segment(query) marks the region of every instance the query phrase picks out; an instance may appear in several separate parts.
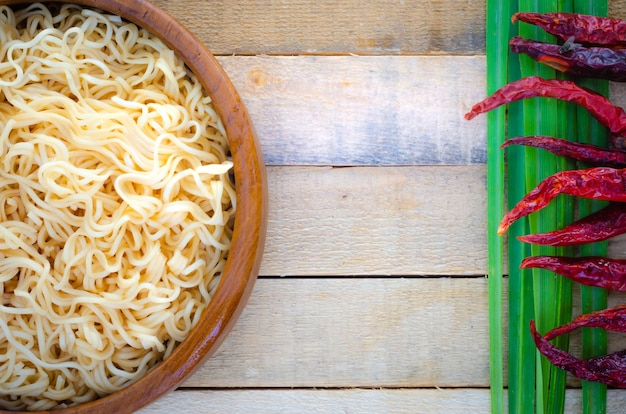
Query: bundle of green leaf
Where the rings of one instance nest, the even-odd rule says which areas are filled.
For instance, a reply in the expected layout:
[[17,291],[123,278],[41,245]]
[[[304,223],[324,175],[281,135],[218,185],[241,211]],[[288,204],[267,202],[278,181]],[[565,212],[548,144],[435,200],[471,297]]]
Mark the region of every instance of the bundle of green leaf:
[[[606,258],[606,239],[626,229],[626,209],[622,204],[626,199],[621,158],[626,155],[621,149],[607,149],[609,129],[615,145],[621,144],[623,112],[604,98],[608,93],[607,73],[614,73],[616,59],[605,59],[606,66],[598,67],[597,56],[620,53],[614,45],[621,21],[595,17],[607,14],[607,1],[511,1],[487,3],[487,99],[473,108],[467,118],[488,111],[488,174],[489,294],[492,413],[504,413],[503,382],[502,308],[503,240],[498,235],[508,230],[509,294],[509,317],[508,404],[510,413],[564,413],[566,369],[583,379],[583,409],[585,413],[606,413],[606,384],[618,385],[614,376],[591,375],[603,361],[617,361],[622,355],[603,356],[607,349],[606,330],[583,330],[583,360],[568,355],[569,339],[567,333],[579,326],[592,326],[598,318],[606,318],[607,314],[595,313],[588,319],[572,321],[572,282],[581,282],[583,313],[588,313],[607,308],[606,288],[615,287],[620,281],[607,282],[601,275],[567,278],[583,267],[595,266],[596,272],[619,266],[620,262]],[[601,327],[612,329],[621,326],[618,318],[610,321],[605,319]],[[504,215],[504,193],[512,209]],[[553,277],[557,268],[565,277]],[[526,23],[511,24],[511,17]],[[558,99],[524,99],[538,96]],[[506,164],[501,147],[506,146]],[[559,35],[557,42],[548,32]]]

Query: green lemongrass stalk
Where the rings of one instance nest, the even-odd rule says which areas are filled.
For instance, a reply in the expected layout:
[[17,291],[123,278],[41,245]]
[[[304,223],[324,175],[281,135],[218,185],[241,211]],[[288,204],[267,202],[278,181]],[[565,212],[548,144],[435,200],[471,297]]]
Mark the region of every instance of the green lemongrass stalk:
[[[518,241],[517,236],[529,234],[528,219],[522,218],[510,226],[508,235],[509,283],[509,317],[508,398],[510,414],[533,414],[535,410],[535,367],[536,347],[528,331],[530,320],[534,319],[533,284],[532,271],[528,269],[520,269],[519,265],[524,258],[530,255],[530,245]],[[510,147],[507,150],[507,177],[510,182],[524,183],[525,171],[524,148]],[[525,186],[521,185],[515,186],[508,187],[508,195],[509,205],[515,205],[525,194]],[[508,121],[510,132],[519,130],[519,126],[515,128],[513,119],[514,106],[510,105],[511,112]],[[521,134],[511,132],[510,136]],[[521,109],[517,112],[521,115]]]
[[[608,131],[583,108],[578,108],[577,118],[578,134],[578,141],[608,147]],[[607,401],[607,386],[602,383],[582,381],[582,392],[583,414],[605,414]],[[584,328],[582,332],[582,357],[585,359],[605,354],[607,353],[607,332],[600,329]],[[582,313],[587,313],[607,308],[607,291],[599,288],[585,286],[581,286]],[[574,11],[578,13],[604,16],[608,14],[607,0],[574,0]],[[602,242],[581,246],[579,250],[580,255],[587,256],[607,256],[607,242]],[[608,81],[602,80],[582,79],[577,82],[582,86],[598,91],[608,97]],[[579,200],[578,207],[580,217],[585,216],[604,206],[605,202],[586,200]]]
[[[491,410],[492,414],[500,414],[504,412],[503,349],[502,281],[503,277],[503,242],[496,232],[504,206],[504,159],[500,146],[504,139],[506,128],[506,108],[499,108],[487,114],[487,146],[488,228],[488,282],[490,357],[490,376]],[[508,44],[511,10],[509,1],[487,0],[487,17],[486,26],[487,94],[491,94],[507,83]]]
[[[508,408],[509,414],[533,414],[535,410],[535,368],[536,348],[528,330],[530,320],[534,319],[533,284],[530,269],[519,269],[520,262],[530,254],[530,246],[519,241],[516,237],[529,233],[528,218],[524,217],[511,225],[508,232],[508,264],[509,274],[508,297],[509,302],[508,335]],[[526,171],[525,148],[511,145],[506,151],[507,162],[506,167],[508,182],[520,184],[508,186],[508,206],[514,206],[527,193],[524,184]],[[523,102],[515,102],[508,105],[507,134],[509,138],[524,135],[523,114]],[[521,77],[519,58],[515,56],[509,59],[509,83]],[[510,36],[518,35],[519,24],[512,25]],[[517,0],[515,1],[515,11],[517,11]]]
[[[543,333],[558,325],[571,310],[569,304],[567,286],[562,283],[549,271],[533,269],[533,287],[535,310],[535,318],[538,330]],[[553,414],[562,413],[564,409],[565,387],[565,373],[552,366],[545,358],[537,356],[536,373],[536,412]],[[558,114],[560,108],[555,99],[529,99],[524,102],[524,135],[540,135],[557,136],[565,129],[558,122],[567,122],[567,117]],[[526,148],[526,157],[528,167],[526,171],[526,190],[530,191],[543,179],[559,170],[560,163],[557,157],[544,151],[533,148]],[[563,224],[563,215],[570,204],[564,204],[560,198],[540,211],[529,216],[529,228],[531,233],[539,233],[553,230]],[[520,59],[522,77],[537,75],[547,78],[556,78],[555,71],[534,61],[523,54]],[[519,11],[549,12],[558,11],[559,2],[555,0],[534,1],[530,0],[519,0]],[[521,24],[519,30],[522,37],[554,43],[554,39],[535,26],[525,24]],[[561,253],[553,247],[532,245],[530,255],[553,255]]]
[[[582,388],[583,414],[606,414],[607,385],[600,383],[583,381]],[[583,359],[599,356],[607,353],[607,334],[605,330],[590,328],[582,328],[582,355]],[[581,285],[581,313],[587,313],[608,308],[607,292],[605,289]],[[584,120],[579,120],[579,139],[584,142],[580,137],[587,136],[600,139],[607,136],[606,131],[590,122],[585,130]],[[607,256],[607,242],[600,242],[592,244],[581,246],[578,253],[582,256]],[[578,206],[580,217],[588,215],[602,207],[606,203],[581,199]],[[585,82],[579,84],[592,88],[597,85],[591,85]],[[591,143],[598,143],[598,139],[591,139]],[[581,134],[584,130],[585,135]]]
[[[552,282],[557,302],[554,308],[554,326],[560,326],[570,321],[572,316],[572,308],[573,296],[572,292],[573,282],[569,279],[552,274]],[[547,413],[564,413],[566,382],[566,372],[550,365],[550,393],[546,401]],[[576,117],[577,105],[562,101],[557,101],[557,112],[559,116],[557,124],[557,136],[564,139],[577,140],[577,123],[570,121]],[[561,228],[575,220],[575,198],[567,196],[562,196],[556,200],[556,227]],[[575,168],[575,162],[565,157],[557,157],[556,162],[557,171],[568,170]],[[557,11],[573,12],[573,0],[558,0]],[[552,342],[561,349],[567,350],[569,346],[569,335],[562,335]],[[556,254],[562,256],[572,256],[576,253],[573,247],[562,247],[554,249]],[[562,74],[556,72],[554,77],[565,78]]]
[[[564,413],[565,373],[549,364],[536,350],[528,331],[528,320],[535,318],[541,333],[571,320],[572,282],[543,270],[520,270],[518,266],[522,259],[529,255],[549,254],[568,255],[575,253],[570,249],[522,245],[515,237],[521,234],[548,231],[571,222],[574,217],[574,199],[561,196],[543,211],[517,221],[509,230],[509,389],[509,413]],[[577,106],[549,99],[535,99],[519,103],[509,104],[509,116],[498,114],[497,119],[506,121],[507,137],[536,134],[551,135],[576,139],[579,129],[583,139],[598,136],[599,125],[585,113],[579,123],[570,121],[580,116],[582,110]],[[513,205],[542,179],[559,170],[575,168],[574,163],[536,149],[509,147],[507,151],[508,203]],[[517,27],[506,27],[503,14],[512,14],[516,11],[571,11],[599,15],[606,14],[606,0],[519,0],[518,4],[513,0],[505,0],[505,5],[492,1],[487,3],[488,29],[487,44],[500,38],[503,44],[507,44],[510,37],[516,34]],[[549,78],[558,77],[553,71],[525,57],[508,60],[508,83],[522,76],[538,75]],[[606,412],[606,387],[600,384],[583,383],[583,405],[585,414]],[[499,342],[493,336],[499,332],[501,318],[499,304],[500,281],[493,279],[490,283],[490,324],[495,323],[495,329],[491,329],[492,345]],[[584,355],[596,355],[606,349],[606,333],[599,330],[585,330],[583,334]],[[606,307],[606,293],[599,289],[583,287],[583,312]],[[496,349],[497,354],[492,356],[492,393],[498,393],[492,401],[492,411],[499,412],[501,405],[499,387],[500,378],[493,370],[501,359],[501,348]],[[495,256],[503,247],[490,238],[490,277],[495,269],[500,276],[502,262]],[[500,144],[502,124],[494,124],[496,136],[490,135],[487,158],[500,160],[495,153],[495,146]],[[519,30],[523,37],[554,42],[553,38],[536,28],[528,26]],[[488,47],[488,69],[491,62],[503,62],[509,52],[496,47],[490,51],[504,54],[490,60]],[[590,246],[586,254],[602,254],[606,249],[606,243]],[[581,203],[581,212],[592,211],[600,207],[595,203]],[[567,349],[569,340],[566,335],[554,341],[559,348]],[[587,85],[602,92],[606,82],[594,81]],[[493,215],[500,205],[499,201],[489,215],[490,221],[499,221],[501,213],[494,219]],[[489,188],[498,188],[500,178],[494,177]],[[488,174],[499,173],[499,164],[495,164]],[[607,136],[599,133],[600,141],[595,138],[592,142],[599,143]],[[490,91],[502,84],[498,79]],[[488,25],[500,21],[500,26]]]

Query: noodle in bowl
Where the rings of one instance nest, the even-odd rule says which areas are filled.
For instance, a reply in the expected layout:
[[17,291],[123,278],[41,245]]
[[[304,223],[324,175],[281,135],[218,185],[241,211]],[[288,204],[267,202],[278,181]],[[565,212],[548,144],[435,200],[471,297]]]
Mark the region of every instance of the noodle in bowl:
[[[208,52],[186,58],[150,31],[105,9],[121,10],[127,1],[102,2],[103,9],[73,4],[30,3],[15,8],[0,4],[0,275],[2,294],[0,309],[0,409],[42,411],[76,407],[95,410],[101,402],[111,409],[132,411],[175,386],[220,344],[245,304],[260,264],[265,219],[264,174],[262,159],[245,110],[227,79],[211,84],[206,73],[202,81],[195,75],[200,67],[225,77]],[[158,11],[157,18],[146,23],[153,30],[172,26],[168,16],[142,0],[126,13],[145,7]],[[148,376],[153,378],[151,393],[129,404],[131,389],[146,390]],[[235,224],[253,228],[251,233],[238,238]],[[251,165],[252,174],[244,175],[242,164]],[[185,36],[198,43],[187,31],[174,25]],[[225,109],[213,97],[225,97]],[[161,379],[154,381],[157,370],[162,369]],[[231,264],[234,255],[241,263]]]

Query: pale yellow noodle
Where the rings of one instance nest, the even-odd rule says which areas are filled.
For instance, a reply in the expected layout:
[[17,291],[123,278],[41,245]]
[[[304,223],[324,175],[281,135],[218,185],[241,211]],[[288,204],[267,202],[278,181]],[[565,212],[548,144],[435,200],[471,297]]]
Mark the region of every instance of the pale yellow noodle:
[[229,178],[231,167],[224,128],[202,87],[171,49],[143,29],[108,14],[71,5],[49,7],[37,3],[15,11],[0,5],[0,298],[0,407],[10,409],[47,410],[83,403],[130,385],[170,354],[196,324],[218,284],[230,246],[235,207],[235,189]]

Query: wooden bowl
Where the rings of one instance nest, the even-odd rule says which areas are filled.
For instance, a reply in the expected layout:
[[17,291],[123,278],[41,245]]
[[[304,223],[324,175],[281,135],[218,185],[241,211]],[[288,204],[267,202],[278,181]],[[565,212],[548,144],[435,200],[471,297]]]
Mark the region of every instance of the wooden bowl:
[[[176,387],[204,361],[215,352],[231,330],[246,304],[257,277],[262,257],[265,237],[267,208],[267,191],[265,169],[262,153],[248,113],[233,85],[215,58],[201,42],[187,29],[166,12],[146,0],[56,0],[56,2],[73,3],[101,9],[118,15],[152,32],[179,54],[188,66],[197,76],[212,99],[226,130],[233,158],[237,205],[233,238],[226,267],[216,292],[200,320],[187,337],[168,357],[138,381],[119,391],[91,402],[74,407],[50,411],[56,414],[67,413],[125,413],[132,412],[149,403]],[[0,5],[13,5],[33,3],[25,0],[0,0]],[[15,411],[0,411],[2,413],[15,413]]]

